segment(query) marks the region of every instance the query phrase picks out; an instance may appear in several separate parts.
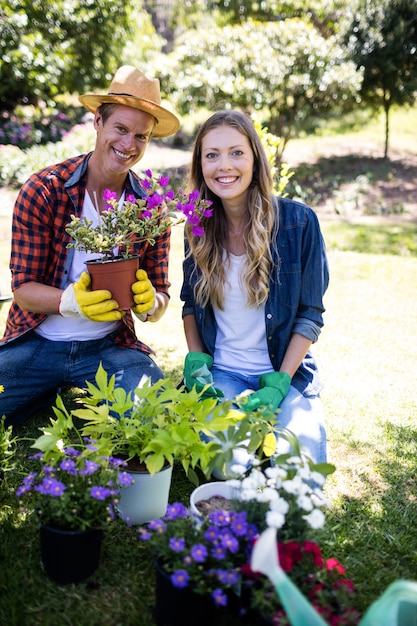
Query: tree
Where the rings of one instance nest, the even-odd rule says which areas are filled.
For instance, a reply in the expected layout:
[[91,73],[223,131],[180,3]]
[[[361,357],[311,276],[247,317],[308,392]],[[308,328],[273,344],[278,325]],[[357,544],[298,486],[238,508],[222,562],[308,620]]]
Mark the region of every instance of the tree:
[[383,108],[385,115],[385,140],[384,157],[388,157],[389,137],[389,113],[393,105],[410,105],[415,102],[417,90],[417,11],[416,0],[359,0],[354,14],[347,32],[346,38],[351,57],[359,68],[364,68],[364,77],[361,90],[361,98],[374,109]]
[[311,26],[298,19],[275,22],[260,23],[249,20],[243,24],[209,29],[194,36],[189,30],[171,54],[164,61],[164,66],[159,68],[158,73],[166,92],[171,93],[174,104],[180,113],[189,113],[198,107],[216,108],[225,107],[238,107],[251,114],[255,109],[262,112],[271,132],[281,137],[281,155],[289,138],[298,130],[319,116],[351,107],[360,87],[361,73],[357,72],[353,62],[345,60],[345,52],[337,43],[335,36],[325,39]]
[[110,0],[56,0],[52,3],[46,3],[42,0],[0,0],[0,109],[12,111],[19,102],[36,102],[39,98],[48,101],[59,93],[77,93],[106,85],[122,59],[122,54],[126,44],[137,23],[135,19],[142,6],[141,0],[126,0],[116,3]]

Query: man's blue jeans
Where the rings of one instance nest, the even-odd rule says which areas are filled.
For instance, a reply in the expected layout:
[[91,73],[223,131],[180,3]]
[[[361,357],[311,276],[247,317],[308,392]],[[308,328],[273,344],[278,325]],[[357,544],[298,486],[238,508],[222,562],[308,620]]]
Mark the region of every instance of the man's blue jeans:
[[[277,426],[288,429],[297,436],[306,454],[316,463],[326,462],[327,458],[326,449],[326,435],[322,405],[320,396],[303,396],[298,390],[291,386],[288,394],[282,402],[277,413]],[[246,376],[223,370],[213,366],[211,370],[214,382],[214,386],[222,390],[226,399],[232,399],[247,389],[258,390],[258,376]],[[290,453],[289,444],[285,439],[279,437],[277,447],[278,454]]]
[[0,349],[0,382],[5,390],[0,396],[0,416],[6,415],[6,425],[15,425],[21,423],[38,409],[54,404],[57,392],[64,386],[86,387],[86,381],[94,383],[97,370],[101,362],[109,377],[115,375],[117,384],[129,392],[135,389],[143,375],[150,377],[153,383],[162,378],[163,373],[151,358],[145,353],[136,349],[115,347],[113,334],[101,339],[86,341],[50,341],[31,331],[21,338],[14,341]]

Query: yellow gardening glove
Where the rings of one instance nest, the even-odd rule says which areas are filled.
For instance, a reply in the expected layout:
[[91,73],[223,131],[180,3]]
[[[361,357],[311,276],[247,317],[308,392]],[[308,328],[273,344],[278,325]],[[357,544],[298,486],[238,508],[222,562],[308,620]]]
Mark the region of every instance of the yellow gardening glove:
[[145,321],[148,315],[152,315],[155,311],[156,305],[155,295],[156,291],[152,284],[148,278],[146,271],[142,269],[137,269],[136,274],[137,282],[132,284],[133,297],[136,304],[136,306],[132,307],[132,311],[136,314],[141,321]]
[[60,315],[64,317],[80,317],[98,322],[106,322],[117,321],[121,319],[125,313],[118,310],[118,303],[112,298],[110,290],[91,290],[91,278],[90,274],[86,272],[82,272],[79,281],[71,284],[62,292],[59,308]]

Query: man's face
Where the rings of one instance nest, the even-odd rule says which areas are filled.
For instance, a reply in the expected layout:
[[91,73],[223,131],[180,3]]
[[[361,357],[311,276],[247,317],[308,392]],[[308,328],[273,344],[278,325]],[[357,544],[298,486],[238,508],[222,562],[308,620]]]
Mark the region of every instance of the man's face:
[[143,156],[155,124],[155,118],[148,113],[123,105],[118,105],[104,123],[101,113],[96,112],[94,120],[94,126],[97,132],[95,154],[102,160],[104,168],[120,174],[125,173],[135,165]]

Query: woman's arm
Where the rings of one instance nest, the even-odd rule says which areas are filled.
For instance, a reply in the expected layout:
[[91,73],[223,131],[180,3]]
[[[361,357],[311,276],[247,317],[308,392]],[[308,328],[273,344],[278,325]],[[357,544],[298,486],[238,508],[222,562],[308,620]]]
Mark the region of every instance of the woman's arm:
[[190,352],[204,352],[204,347],[202,342],[200,338],[194,314],[187,314],[183,319],[184,329],[187,345]]
[[300,334],[294,333],[291,338],[283,359],[280,369],[281,372],[286,372],[292,378],[306,355],[312,343],[313,342]]

